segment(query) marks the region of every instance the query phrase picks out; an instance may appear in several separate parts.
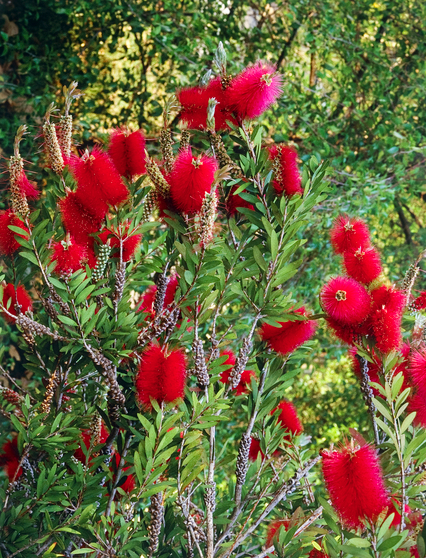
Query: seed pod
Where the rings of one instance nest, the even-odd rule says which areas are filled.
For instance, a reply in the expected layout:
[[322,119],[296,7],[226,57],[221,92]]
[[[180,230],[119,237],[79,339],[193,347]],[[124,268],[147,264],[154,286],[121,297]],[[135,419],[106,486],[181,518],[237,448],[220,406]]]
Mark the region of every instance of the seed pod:
[[209,385],[210,381],[205,360],[204,352],[203,347],[203,343],[201,339],[195,339],[192,348],[194,356],[194,374],[196,375],[198,383],[202,387],[206,387]]
[[251,436],[247,434],[244,434],[241,439],[240,445],[237,458],[236,467],[236,473],[237,485],[241,486],[244,484],[248,468],[249,453],[251,444]]
[[149,552],[148,556],[151,558],[158,549],[159,547],[159,539],[162,525],[163,521],[164,512],[163,497],[163,493],[159,492],[151,497],[150,514],[151,518],[149,528],[148,526],[149,540]]
[[69,158],[71,154],[72,142],[72,137],[73,123],[72,116],[69,114],[65,115],[62,115],[59,120],[58,127],[59,134],[58,135],[58,142],[62,152],[65,157]]
[[151,188],[144,200],[143,210],[142,217],[142,221],[147,221],[157,206],[158,200],[158,195],[155,189]]

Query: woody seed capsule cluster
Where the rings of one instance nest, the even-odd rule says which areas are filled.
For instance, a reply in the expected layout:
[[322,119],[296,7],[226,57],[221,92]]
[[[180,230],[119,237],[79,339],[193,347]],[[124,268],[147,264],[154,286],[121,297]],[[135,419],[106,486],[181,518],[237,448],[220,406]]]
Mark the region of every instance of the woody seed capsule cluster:
[[50,377],[47,385],[44,399],[41,405],[41,413],[48,413],[49,411],[52,400],[53,400],[54,392],[57,386],[57,371],[55,370]]
[[156,191],[152,186],[150,190],[146,196],[144,201],[142,217],[142,221],[147,221],[157,206],[158,196]]
[[241,486],[244,484],[248,468],[248,464],[250,448],[251,444],[251,436],[247,434],[243,434],[241,440],[237,458],[236,467],[236,474],[237,484]]
[[49,121],[48,116],[43,126],[43,134],[45,141],[46,150],[49,164],[54,172],[57,174],[61,174],[64,167],[64,162],[61,150],[57,136],[56,132],[56,128],[54,124]]
[[217,205],[218,201],[217,197],[216,192],[212,190],[211,192],[206,192],[201,208],[200,215],[200,241],[201,245],[205,246],[212,240],[213,236],[213,231],[216,217],[217,213]]
[[116,369],[112,362],[103,355],[98,351],[91,348],[92,347],[87,347],[89,354],[95,365],[99,366],[104,371],[105,375],[106,382],[108,386],[109,390],[109,396],[121,406],[124,406],[125,402],[125,398],[123,394],[117,381],[116,374]]
[[173,147],[173,142],[171,132],[169,128],[163,128],[160,133],[160,143],[162,154],[164,161],[164,168],[168,174],[172,169],[174,161]]
[[59,133],[58,142],[63,154],[67,158],[69,158],[71,154],[72,140],[72,125],[73,123],[71,114],[65,114],[60,117],[58,125],[58,129]]
[[151,504],[149,509],[151,518],[149,528],[148,526],[149,540],[149,557],[151,558],[158,549],[159,547],[159,538],[161,530],[164,514],[163,495],[162,491],[150,497],[151,499]]
[[159,195],[165,198],[169,197],[170,186],[162,174],[156,162],[147,155],[146,158],[146,167],[147,173]]
[[243,373],[247,364],[252,345],[250,338],[244,338],[243,342],[234,366],[230,374],[230,378],[229,379],[232,389],[235,389],[239,384]]
[[194,356],[194,373],[200,386],[202,387],[206,387],[209,385],[210,381],[205,361],[203,343],[201,339],[194,339],[192,348]]
[[99,251],[95,266],[92,272],[92,278],[94,282],[98,282],[103,278],[106,267],[108,263],[109,256],[111,252],[111,246],[108,244],[103,244],[99,247]]
[[19,182],[24,171],[23,160],[19,154],[10,157],[9,162],[10,183],[11,199],[12,208],[15,213],[18,213],[24,217],[28,216],[30,212],[25,193],[20,189]]

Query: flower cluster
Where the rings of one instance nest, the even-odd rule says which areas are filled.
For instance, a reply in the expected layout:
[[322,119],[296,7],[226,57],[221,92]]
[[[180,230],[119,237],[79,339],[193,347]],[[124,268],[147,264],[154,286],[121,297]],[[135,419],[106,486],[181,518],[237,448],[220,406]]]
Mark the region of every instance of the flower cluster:
[[196,129],[202,129],[207,127],[207,111],[210,99],[214,98],[218,103],[215,113],[215,130],[223,130],[228,128],[227,121],[235,124],[239,121],[256,118],[268,109],[280,97],[282,79],[273,66],[266,62],[260,61],[246,68],[238,75],[231,79],[223,80],[217,77],[212,80],[204,87],[200,86],[182,89],[175,94],[181,106],[180,117],[182,121],[186,123],[189,128]]
[[307,312],[303,306],[294,312],[294,320],[279,322],[281,327],[277,327],[264,323],[259,331],[261,339],[266,342],[271,349],[282,355],[287,355],[295,350],[308,340],[314,335],[317,325],[317,321],[309,319]]
[[376,350],[385,353],[399,349],[402,343],[401,330],[401,323],[405,302],[405,297],[403,292],[385,284],[376,284],[382,272],[380,256],[371,243],[369,230],[363,220],[340,215],[335,222],[331,232],[331,243],[336,253],[343,256],[343,264],[347,275],[332,278],[323,288],[320,296],[321,304],[327,315],[327,323],[336,336],[346,343],[352,344],[358,341],[361,336],[368,336],[374,340]]

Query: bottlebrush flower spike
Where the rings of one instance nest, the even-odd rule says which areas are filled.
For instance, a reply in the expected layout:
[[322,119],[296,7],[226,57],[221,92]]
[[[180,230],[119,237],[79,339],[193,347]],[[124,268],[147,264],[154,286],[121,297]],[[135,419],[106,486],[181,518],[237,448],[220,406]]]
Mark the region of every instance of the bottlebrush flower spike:
[[358,446],[353,440],[348,442],[339,450],[323,450],[322,455],[322,466],[325,483],[333,506],[345,526],[352,529],[363,528],[365,520],[373,524],[382,511],[391,504],[390,499],[386,491],[378,458],[375,449],[368,445]]
[[351,278],[345,277],[334,277],[323,288],[320,295],[321,304],[325,312],[334,320],[346,325],[358,324],[365,320],[370,313],[371,301],[369,294],[363,285]]
[[228,127],[226,121],[230,121],[236,125],[236,121],[229,106],[227,90],[222,87],[220,76],[210,81],[206,87],[194,87],[182,89],[175,94],[181,106],[180,119],[187,124],[189,129],[205,129],[207,126],[207,111],[209,99],[215,98],[218,102],[215,112],[215,131],[226,130]]
[[320,550],[313,548],[310,552],[308,556],[308,558],[329,558],[329,555],[327,554],[322,550]]
[[[391,524],[391,525],[396,527],[400,524],[401,520],[401,516],[400,512],[401,508],[401,502],[396,498],[392,496],[391,499],[391,505],[389,509],[388,510],[388,517],[391,513],[395,513],[394,518]],[[411,508],[406,504],[404,508],[405,512],[405,516],[411,513]]]
[[59,201],[59,205],[63,223],[65,228],[71,235],[78,244],[87,246],[91,240],[90,235],[99,231],[102,220],[105,216],[107,211],[107,205],[102,202],[96,207],[97,213],[94,213],[81,203],[80,199],[77,192],[69,192],[65,198]]
[[200,211],[204,198],[205,193],[210,191],[214,180],[214,176],[218,166],[217,162],[214,158],[203,155],[194,158],[190,149],[180,152],[177,157],[170,178],[170,191],[172,199],[176,207],[181,211],[185,213],[196,213]]
[[272,105],[277,100],[281,93],[282,77],[276,73],[276,68],[268,63],[260,61],[255,64],[248,67],[233,79],[227,91],[228,103],[231,110],[242,119],[253,119],[258,117]]
[[412,383],[415,388],[419,391],[426,396],[426,347],[422,346],[419,350],[414,350],[411,355],[409,361],[409,371]]
[[[123,237],[123,248],[122,257],[124,262],[128,262],[133,258],[142,238],[142,234],[133,234],[130,236],[128,236],[129,225],[126,228],[126,233]],[[119,257],[120,245],[120,241],[116,234],[114,230],[110,229],[106,229],[99,234],[99,238],[104,245],[109,238],[111,248],[113,249],[112,256],[115,257]]]
[[365,222],[358,218],[352,218],[346,215],[341,215],[335,220],[330,234],[332,246],[337,254],[343,254],[348,250],[355,250],[368,248],[370,245],[370,232]]
[[51,258],[51,262],[56,262],[54,272],[58,275],[69,275],[83,267],[84,260],[87,259],[87,250],[85,247],[78,244],[71,238],[70,239],[57,242],[53,245],[53,252]]
[[[305,320],[279,322],[282,327],[275,327],[265,323],[261,327],[259,332],[262,340],[266,342],[270,348],[280,354],[285,355],[291,353],[311,338],[314,334],[317,326],[317,321],[307,319]],[[306,309],[302,307],[293,313],[303,316],[307,316]]]
[[385,353],[398,349],[402,341],[401,329],[402,313],[405,306],[405,297],[403,292],[385,286],[383,286],[370,292],[373,302],[371,313],[371,319],[374,333],[376,340],[376,348],[382,352]]
[[303,190],[301,184],[301,179],[297,162],[297,154],[296,150],[290,147],[281,145],[274,145],[269,148],[269,157],[272,161],[274,173],[273,187],[278,195],[284,194],[290,197],[296,194],[303,194]]
[[[3,295],[2,304],[9,314],[11,314],[16,317],[17,315],[15,308],[17,302],[21,307],[21,313],[24,313],[28,311],[32,311],[32,300],[25,288],[21,285],[18,286],[16,290],[14,284],[8,283],[3,289]],[[3,316],[5,320],[11,323],[14,323],[15,319],[7,314],[6,312],[3,312]]]
[[111,133],[108,153],[113,162],[115,167],[120,175],[130,179],[138,175],[145,174],[146,170],[145,159],[145,139],[140,129],[132,133],[124,127],[120,129],[116,129]]
[[419,296],[413,301],[412,306],[415,310],[422,310],[426,308],[426,291],[422,291]]
[[373,333],[371,321],[368,319],[365,320],[360,324],[345,325],[327,316],[326,320],[327,324],[330,328],[336,337],[345,343],[351,345],[355,343],[359,343],[361,336],[369,335]]
[[[91,429],[83,430],[81,437],[86,449],[90,449],[89,448],[92,442],[93,447],[100,444],[104,444],[108,438],[109,434],[107,430],[103,421],[101,423],[98,439],[95,438]],[[82,450],[80,446],[74,453],[74,457],[84,464],[86,461],[86,457]]]
[[234,192],[238,189],[238,186],[233,186],[226,200],[225,205],[225,209],[229,216],[233,216],[238,212],[238,208],[246,208],[254,211],[254,206],[250,203],[245,200],[238,194],[234,196]]
[[249,459],[252,461],[256,461],[258,456],[259,452],[261,453],[262,461],[265,457],[265,456],[263,452],[261,451],[260,446],[260,441],[252,437],[251,439],[251,443],[249,451]]
[[372,247],[363,249],[359,248],[356,250],[349,250],[344,253],[344,266],[348,275],[357,281],[364,284],[368,284],[375,280],[382,273],[382,269],[379,252]]
[[409,404],[406,410],[406,413],[409,414],[413,412],[417,412],[413,422],[414,426],[420,426],[426,429],[426,393],[419,391],[413,395],[409,397]]
[[25,224],[15,215],[11,209],[4,211],[0,216],[0,255],[5,255],[10,256],[22,246],[15,240],[15,235],[25,239],[28,238],[22,234],[14,233],[8,226],[15,226],[21,228],[29,234],[29,231]]
[[98,146],[95,146],[91,152],[86,151],[81,158],[75,156],[71,156],[70,161],[70,168],[78,185],[77,191],[79,195],[80,202],[84,205],[93,213],[98,214],[98,204],[118,205],[124,202],[128,197],[129,193],[121,178],[108,155],[102,151]]
[[[119,487],[123,490],[128,494],[132,492],[136,485],[134,475],[130,474],[126,476],[123,474],[131,467],[129,466],[123,467],[122,472],[122,476],[119,483]],[[115,471],[117,471],[121,460],[121,456],[116,452],[114,457],[115,461]],[[113,481],[115,482],[116,476],[114,473]],[[111,467],[111,471],[114,471],[113,467]],[[124,476],[126,479],[122,483]]]
[[19,467],[20,460],[20,456],[18,451],[17,438],[16,436],[11,440],[7,441],[2,448],[2,454],[0,454],[0,465],[4,470],[10,481],[18,479],[22,474],[23,472],[21,467]]
[[151,398],[159,402],[171,403],[179,399],[183,398],[186,376],[186,360],[185,356],[181,350],[172,350],[168,354],[157,345],[152,344],[142,353],[142,359],[135,382],[138,400],[147,411],[152,409]]
[[17,184],[23,194],[29,198],[35,199],[39,196],[39,192],[34,183],[29,181],[24,170],[22,172],[17,180]]
[[291,402],[287,401],[281,401],[278,405],[272,412],[274,415],[279,409],[278,421],[283,429],[287,430],[293,435],[300,435],[303,431],[303,426],[297,414],[297,411],[295,407]]
[[279,520],[275,520],[270,523],[267,530],[266,541],[265,545],[267,549],[272,546],[275,535],[279,536],[279,532],[282,528],[283,530],[288,531],[290,524],[290,519],[283,519]]

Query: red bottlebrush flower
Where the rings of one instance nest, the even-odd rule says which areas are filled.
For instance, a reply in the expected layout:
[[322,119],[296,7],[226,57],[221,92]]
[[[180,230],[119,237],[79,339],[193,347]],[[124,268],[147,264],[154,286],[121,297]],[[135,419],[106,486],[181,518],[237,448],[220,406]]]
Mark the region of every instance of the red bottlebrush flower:
[[[126,476],[125,481],[123,482],[124,474],[120,480],[119,487],[123,490],[128,494],[132,492],[136,485],[134,476],[131,474]],[[119,466],[121,460],[121,456],[117,453],[115,453],[115,470],[117,470]],[[123,475],[131,466],[126,466],[128,467],[123,467],[122,471]],[[113,480],[115,483],[115,474]]]
[[353,250],[349,250],[344,253],[344,266],[349,276],[361,283],[368,284],[375,280],[382,272],[382,268],[379,253],[372,247],[363,249],[359,248],[355,251]]
[[207,88],[198,87],[185,88],[175,93],[181,106],[180,119],[187,124],[189,129],[202,129],[206,127],[208,101]]
[[[3,292],[3,298],[2,303],[9,313],[16,317],[14,319],[5,312],[3,312],[3,316],[5,320],[13,324],[17,315],[16,312],[15,307],[17,303],[21,306],[21,313],[25,313],[27,311],[32,311],[32,302],[31,298],[25,288],[21,285],[18,286],[16,291],[14,285],[9,283],[4,287]],[[8,308],[8,303],[9,299],[11,301]]]
[[[376,355],[373,355],[374,363],[368,362],[368,375],[371,381],[380,384],[379,372],[381,368],[381,364]],[[356,355],[358,350],[355,346],[349,350],[349,355],[352,362],[352,370],[355,375],[361,382],[363,379],[360,362]],[[372,388],[375,397],[380,396],[379,392],[376,388]]]
[[203,155],[197,158],[192,156],[191,148],[180,152],[175,161],[170,177],[170,192],[173,202],[179,210],[185,213],[195,213],[200,211],[205,193],[210,191],[214,178],[215,173],[218,167],[217,162],[214,158]]
[[227,356],[227,358],[222,365],[224,365],[222,366],[228,365],[228,369],[222,372],[220,376],[221,378],[221,382],[224,383],[228,383],[229,381],[230,374],[233,366],[234,366],[236,361],[236,357],[232,350],[225,350],[223,351],[222,351],[220,356]]
[[261,450],[260,447],[260,441],[254,438],[251,438],[251,443],[249,451],[249,459],[252,461],[256,461],[259,453],[260,451],[263,460],[265,456]]
[[343,254],[348,250],[358,250],[359,248],[364,249],[370,247],[370,233],[366,224],[363,220],[356,218],[352,218],[346,215],[341,215],[335,220],[330,234],[332,247],[337,254]]
[[265,544],[267,549],[273,545],[273,540],[276,535],[279,536],[279,532],[282,528],[286,531],[288,531],[290,524],[290,519],[283,519],[281,520],[275,520],[270,523],[267,530],[266,542]]
[[19,467],[20,460],[20,456],[18,451],[17,438],[16,436],[11,440],[7,441],[2,448],[2,454],[0,454],[0,465],[4,470],[10,481],[14,479],[17,480],[21,476],[23,472],[21,467]]
[[[154,316],[153,306],[157,289],[157,285],[152,285],[146,290],[144,294],[140,305],[137,311],[140,312],[146,312],[150,313]],[[166,307],[174,301],[175,294],[178,287],[178,278],[174,274],[170,279],[167,285],[165,297],[164,302],[164,307]]]
[[271,413],[275,413],[277,410],[281,410],[278,416],[278,421],[281,425],[282,428],[287,430],[293,435],[300,435],[303,431],[303,426],[297,414],[296,408],[291,402],[287,401],[281,401],[278,405]]
[[[123,250],[122,257],[124,262],[128,262],[133,258],[136,251],[140,243],[142,238],[142,234],[133,234],[130,236],[128,236],[128,231],[129,227],[127,225],[127,230],[125,235],[123,237]],[[114,231],[109,229],[105,229],[100,235],[99,233],[99,238],[104,245],[110,238],[110,245],[113,250],[112,257],[119,257],[120,243],[119,239]]]
[[420,293],[420,295],[413,301],[412,305],[415,310],[422,310],[426,308],[426,291],[424,291]]
[[414,419],[413,424],[416,426],[420,426],[426,429],[426,393],[419,391],[413,395],[408,398],[409,404],[406,411],[408,415],[413,412],[416,412],[416,416]]
[[178,350],[171,351],[168,355],[157,345],[152,344],[142,353],[142,361],[139,367],[138,374],[136,378],[136,389],[138,399],[145,409],[152,410],[151,398],[159,402],[163,402],[170,403],[183,398],[186,376],[186,358],[182,351]]
[[227,91],[228,104],[231,110],[242,119],[253,119],[258,117],[272,105],[277,100],[281,93],[282,77],[276,73],[276,68],[268,63],[260,61],[255,64],[248,67],[233,79]]
[[35,199],[39,196],[39,192],[34,183],[29,181],[24,170],[18,179],[17,184],[23,194],[29,198]]
[[227,90],[222,88],[221,79],[218,77],[210,81],[206,87],[194,87],[182,89],[176,93],[177,98],[181,106],[180,118],[191,129],[204,129],[207,125],[207,110],[209,99],[214,97],[218,102],[215,111],[215,131],[228,129],[227,121],[237,124],[229,106]]
[[310,558],[329,558],[329,555],[327,554],[322,550],[320,550],[313,548],[310,552],[308,556]]
[[426,396],[426,348],[421,346],[420,350],[413,351],[410,358],[409,365],[409,371],[413,386],[419,391]]
[[135,176],[146,173],[145,158],[145,139],[141,131],[139,130],[132,133],[124,127],[120,129],[116,129],[111,133],[108,153],[113,162],[115,167],[120,175],[125,177],[131,179]]
[[95,146],[89,155],[88,151],[80,158],[73,155],[70,160],[70,168],[77,182],[78,186],[77,190],[79,195],[79,199],[93,214],[98,214],[98,206],[106,203],[110,205],[118,205],[125,201],[128,197],[129,193],[121,178],[108,155],[102,151],[99,147]]
[[322,466],[325,483],[333,506],[340,517],[343,524],[349,528],[362,528],[364,521],[374,522],[383,510],[390,505],[390,500],[385,487],[381,469],[375,449],[368,445],[359,447],[352,441],[339,450],[324,450],[322,454],[323,462]]
[[[391,504],[388,510],[388,517],[391,513],[395,513],[394,518],[391,524],[392,526],[396,526],[400,525],[401,519],[401,515],[399,510],[401,510],[401,502],[396,499],[395,497],[391,497]],[[405,505],[405,513],[406,515],[410,513],[411,511],[410,507],[407,505]]]
[[372,291],[371,296],[373,300],[373,304],[371,314],[371,319],[376,340],[376,348],[382,352],[385,353],[398,349],[402,342],[401,329],[402,312],[405,305],[405,297],[403,292],[384,286]]
[[[99,440],[94,440],[93,446],[105,443],[109,435],[104,423],[103,424],[103,420],[101,424],[101,429],[100,433]],[[88,430],[83,431],[81,437],[82,437],[82,441],[87,449],[89,449],[92,439],[92,433],[90,429],[86,429]],[[86,457],[82,450],[80,446],[74,453],[74,457],[82,463],[86,463]],[[90,456],[88,460],[91,460]]]
[[65,241],[56,242],[53,246],[53,253],[51,257],[51,262],[57,262],[53,272],[59,275],[68,275],[73,273],[84,266],[83,262],[87,257],[87,251],[85,247],[78,244],[72,239]]
[[273,162],[274,175],[273,186],[278,195],[284,194],[290,197],[296,194],[303,194],[303,189],[301,185],[301,179],[297,162],[297,154],[296,150],[290,147],[281,145],[274,145],[269,148],[269,157]]
[[238,186],[233,186],[226,200],[225,205],[225,209],[229,216],[233,216],[238,212],[238,208],[246,208],[254,211],[254,206],[250,203],[245,200],[239,195],[234,195],[234,193],[238,188]]
[[29,230],[21,220],[15,215],[11,209],[10,209],[0,214],[0,255],[5,255],[10,256],[20,248],[20,244],[16,241],[15,236],[18,236],[25,239],[27,238],[25,235],[16,233],[9,229],[9,226],[15,226],[25,230],[29,235]]
[[[89,235],[99,231],[102,220],[105,216],[107,211],[107,205],[103,202],[103,210],[97,214],[94,214],[90,211],[80,201],[77,192],[69,192],[65,198],[59,201],[59,205],[65,229],[72,235],[75,241],[79,244],[87,246],[90,240]],[[99,204],[98,209],[101,209]]]
[[323,288],[320,295],[321,303],[326,313],[333,319],[345,325],[357,324],[363,322],[368,316],[370,311],[371,301],[369,294],[363,285],[351,278],[343,277],[334,277]]
[[361,336],[368,335],[372,335],[372,326],[369,318],[360,324],[346,325],[339,322],[329,317],[325,320],[336,337],[340,340],[347,344],[352,345],[359,342]]
[[[307,341],[314,335],[317,325],[316,321],[308,319],[304,320],[280,322],[281,327],[275,327],[268,324],[263,324],[260,330],[260,335],[263,341],[267,342],[268,346],[278,353],[284,355],[291,353]],[[306,317],[306,310],[302,307],[294,313]]]
[[382,285],[382,286],[371,291],[371,295],[373,302],[372,313],[383,310],[394,314],[401,315],[405,306],[405,296],[403,292],[393,288]]

